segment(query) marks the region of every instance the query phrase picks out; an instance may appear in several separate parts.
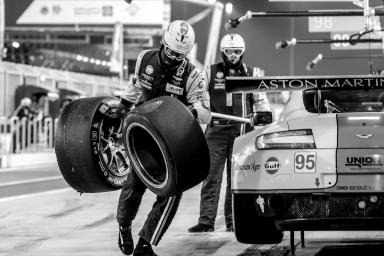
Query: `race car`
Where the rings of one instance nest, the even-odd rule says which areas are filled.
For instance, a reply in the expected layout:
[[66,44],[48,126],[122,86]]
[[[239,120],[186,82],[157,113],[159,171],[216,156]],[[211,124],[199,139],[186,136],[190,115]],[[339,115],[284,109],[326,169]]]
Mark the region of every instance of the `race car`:
[[279,119],[273,123],[260,127],[236,139],[233,149],[231,177],[233,198],[233,213],[235,234],[238,241],[244,243],[280,243],[283,236],[283,231],[306,230],[384,230],[384,111],[384,76],[353,76],[297,77],[227,78],[227,91],[238,92],[292,90],[291,96]]

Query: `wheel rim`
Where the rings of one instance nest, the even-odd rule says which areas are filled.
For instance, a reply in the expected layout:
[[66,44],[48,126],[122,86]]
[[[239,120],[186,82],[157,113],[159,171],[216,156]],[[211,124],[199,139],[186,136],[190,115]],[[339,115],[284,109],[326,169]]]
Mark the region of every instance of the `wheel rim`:
[[101,122],[99,130],[99,154],[100,158],[111,174],[119,177],[124,176],[130,171],[131,165],[128,159],[126,151],[123,144],[122,135],[122,119],[107,120],[109,121],[104,123],[104,118]]

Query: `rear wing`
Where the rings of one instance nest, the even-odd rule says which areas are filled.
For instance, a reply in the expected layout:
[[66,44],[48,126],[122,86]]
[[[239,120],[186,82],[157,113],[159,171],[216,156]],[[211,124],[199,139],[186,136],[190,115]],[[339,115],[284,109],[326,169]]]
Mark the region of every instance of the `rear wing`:
[[352,89],[384,89],[384,76],[362,75],[341,75],[339,76],[293,76],[249,77],[226,77],[226,91],[232,93],[263,92],[269,92],[290,91],[310,89]]

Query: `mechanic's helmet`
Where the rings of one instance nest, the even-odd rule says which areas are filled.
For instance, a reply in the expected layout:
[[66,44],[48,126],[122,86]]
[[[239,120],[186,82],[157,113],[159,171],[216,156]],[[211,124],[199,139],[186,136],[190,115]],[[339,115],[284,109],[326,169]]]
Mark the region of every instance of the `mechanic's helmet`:
[[195,40],[195,34],[193,29],[191,25],[189,25],[186,21],[180,20],[175,20],[169,24],[167,28],[164,30],[162,39],[164,56],[163,60],[168,64],[172,65],[181,63],[181,62],[191,50],[194,44]]
[[26,97],[22,99],[21,100],[20,104],[23,106],[30,106],[32,103],[31,99],[27,97]]
[[245,43],[242,37],[238,34],[226,34],[222,39],[220,45],[220,49],[224,62],[231,67],[235,67],[235,66],[239,65],[243,57],[243,55],[245,51]]

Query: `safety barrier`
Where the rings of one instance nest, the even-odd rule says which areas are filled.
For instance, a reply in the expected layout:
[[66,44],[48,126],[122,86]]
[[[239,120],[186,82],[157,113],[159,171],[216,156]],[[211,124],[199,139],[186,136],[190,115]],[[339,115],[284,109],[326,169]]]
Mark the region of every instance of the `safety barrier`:
[[54,146],[54,130],[57,120],[50,117],[36,118],[30,120],[25,117],[25,118],[20,119],[16,117],[9,118],[5,117],[0,117],[0,155],[17,154],[17,153],[36,152],[43,151],[47,149],[52,149]]

